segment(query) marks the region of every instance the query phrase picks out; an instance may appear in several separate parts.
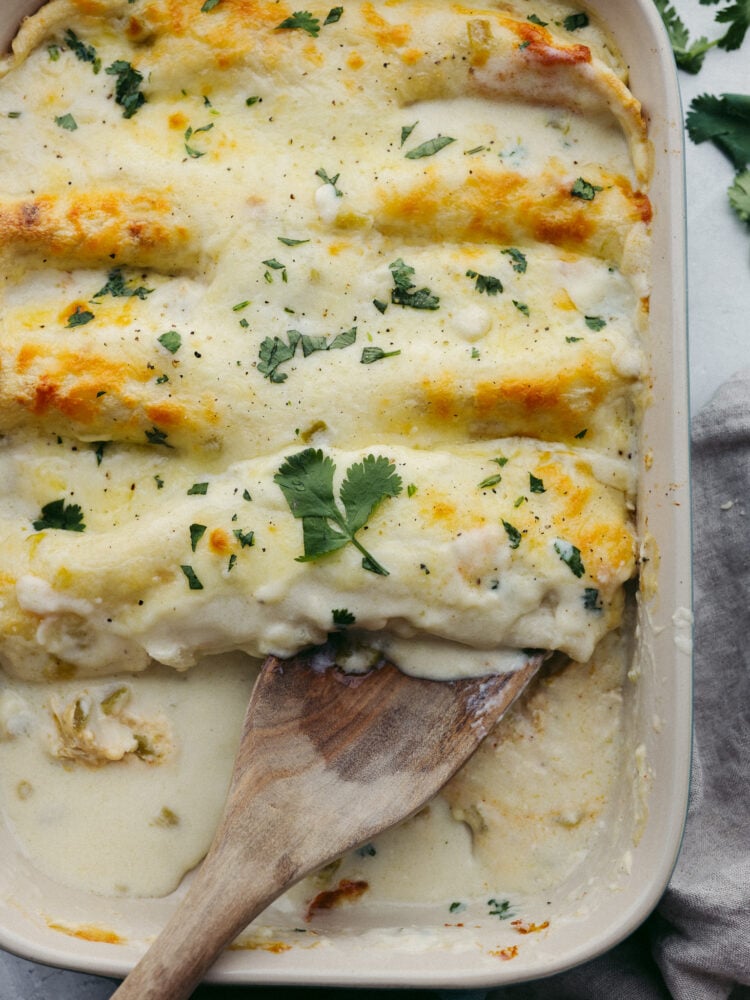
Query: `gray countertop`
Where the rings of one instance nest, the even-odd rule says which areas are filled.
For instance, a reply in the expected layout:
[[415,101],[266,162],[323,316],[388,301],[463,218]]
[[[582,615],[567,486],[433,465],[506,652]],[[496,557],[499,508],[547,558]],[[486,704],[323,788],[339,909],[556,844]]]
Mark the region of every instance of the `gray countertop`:
[[[710,143],[699,146],[686,142],[688,216],[691,407],[693,414],[708,400],[718,386],[736,370],[750,365],[750,231],[730,212],[725,193],[732,179],[732,166]],[[118,985],[114,980],[49,968],[0,952],[0,1000],[107,1000]],[[710,52],[699,76],[679,73],[684,109],[698,93],[750,93],[750,40],[736,53]],[[715,7],[699,6],[689,0],[674,0],[674,5],[694,35],[716,36]],[[196,1000],[220,1000],[252,994],[256,1000],[266,994],[279,999],[298,994],[298,990],[206,986],[197,991]],[[436,994],[410,993],[411,1000]],[[325,991],[312,990],[309,997],[323,996]]]

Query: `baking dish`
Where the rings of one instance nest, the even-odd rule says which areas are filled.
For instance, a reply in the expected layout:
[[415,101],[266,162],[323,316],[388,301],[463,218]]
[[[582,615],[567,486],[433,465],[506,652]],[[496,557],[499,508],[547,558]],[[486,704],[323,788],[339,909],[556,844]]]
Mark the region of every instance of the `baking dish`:
[[[645,423],[644,453],[648,455],[639,504],[644,562],[644,589],[628,706],[645,819],[639,843],[633,847],[629,824],[612,811],[608,821],[613,835],[604,856],[593,858],[586,884],[564,885],[544,912],[545,932],[526,936],[517,954],[518,930],[492,919],[466,918],[448,927],[445,912],[429,908],[342,910],[327,919],[325,935],[301,934],[297,945],[280,947],[274,928],[294,932],[281,905],[270,911],[267,930],[254,935],[246,948],[226,953],[210,976],[216,981],[347,985],[473,987],[502,984],[547,975],[591,958],[616,943],[649,914],[663,890],[678,851],[687,798],[690,730],[688,428],[686,367],[681,113],[671,53],[658,17],[649,0],[622,9],[610,0],[589,5],[609,26],[631,68],[631,85],[648,115],[655,154],[655,172],[650,194],[654,207],[654,266],[649,347],[654,388]],[[126,973],[174,906],[173,898],[154,900],[107,899],[64,889],[35,872],[14,847],[9,831],[2,831],[3,859],[0,872],[0,945],[36,961],[117,976]],[[1,13],[0,29],[5,43],[22,15],[39,4],[8,4]]]

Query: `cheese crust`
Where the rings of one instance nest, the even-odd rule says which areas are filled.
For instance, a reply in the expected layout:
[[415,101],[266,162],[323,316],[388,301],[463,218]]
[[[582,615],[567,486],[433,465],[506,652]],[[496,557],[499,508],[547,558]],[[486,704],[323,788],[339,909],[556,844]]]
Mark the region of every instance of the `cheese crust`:
[[[569,27],[559,4],[538,4],[536,22],[491,1],[477,6],[435,0],[357,1],[303,18],[286,6],[261,0],[223,0],[209,9],[170,0],[53,0],[23,24],[0,79],[0,316],[0,663],[18,676],[48,678],[142,670],[154,659],[182,670],[206,653],[290,654],[341,627],[341,610],[363,635],[442,639],[471,649],[550,648],[584,661],[622,618],[624,584],[635,574],[634,498],[638,419],[647,379],[641,342],[648,315],[649,146],[643,117],[597,24]],[[309,449],[333,463],[337,498],[349,472],[372,456],[390,462],[403,488],[377,505],[356,535],[387,573],[374,573],[352,543],[304,562],[307,529],[278,484],[283,463]]]

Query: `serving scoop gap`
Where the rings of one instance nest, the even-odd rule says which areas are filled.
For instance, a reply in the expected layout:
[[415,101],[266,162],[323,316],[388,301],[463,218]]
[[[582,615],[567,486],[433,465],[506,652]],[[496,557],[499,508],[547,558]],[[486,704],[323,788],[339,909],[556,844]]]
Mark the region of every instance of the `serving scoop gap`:
[[437,681],[408,676],[388,662],[362,675],[347,674],[334,667],[314,669],[314,654],[301,654],[289,660],[266,659],[249,701],[224,812],[211,846],[180,905],[142,959],[112,996],[114,1000],[186,1000],[221,952],[270,903],[301,878],[416,812],[450,779],[533,678],[549,654],[542,652],[531,655],[519,670],[477,678]]

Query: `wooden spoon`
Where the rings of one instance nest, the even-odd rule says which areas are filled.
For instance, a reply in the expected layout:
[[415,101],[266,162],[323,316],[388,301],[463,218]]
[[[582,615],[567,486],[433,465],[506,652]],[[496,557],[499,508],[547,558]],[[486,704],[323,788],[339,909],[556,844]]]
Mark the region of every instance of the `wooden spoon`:
[[533,655],[519,671],[447,682],[411,678],[389,663],[364,675],[345,674],[336,668],[312,669],[309,654],[282,661],[272,656],[265,662],[250,699],[224,813],[211,847],[177,910],[149,950],[112,996],[118,1000],[186,1000],[225,946],[276,898],[299,879],[419,810],[467,759],[539,669],[547,654]]

